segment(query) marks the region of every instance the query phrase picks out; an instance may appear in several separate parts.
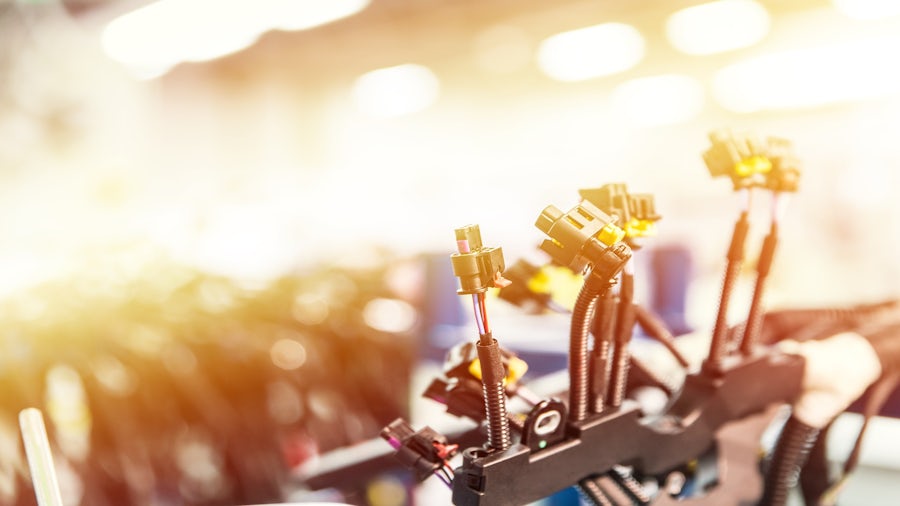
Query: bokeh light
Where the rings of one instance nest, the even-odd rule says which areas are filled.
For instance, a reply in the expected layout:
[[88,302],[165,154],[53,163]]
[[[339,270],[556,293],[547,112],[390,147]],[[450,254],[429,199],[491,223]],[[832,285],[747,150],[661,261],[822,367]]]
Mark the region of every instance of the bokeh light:
[[771,21],[767,10],[761,3],[751,0],[722,0],[685,8],[670,15],[666,22],[666,34],[671,44],[681,52],[692,55],[705,55],[726,52],[754,45],[762,40],[769,32]]
[[833,104],[896,95],[900,89],[900,67],[878,63],[900,56],[900,37],[891,36],[868,38],[818,47],[793,50],[768,54],[729,65],[718,72],[713,82],[713,91],[718,102],[730,111],[747,113],[760,111],[811,108]]
[[401,300],[393,299],[378,298],[368,302],[363,310],[363,317],[365,322],[371,327],[377,330],[392,333],[403,333],[412,330],[416,322],[416,311],[411,305]]
[[699,81],[689,76],[669,74],[665,75],[646,77],[627,81],[614,89],[611,97],[613,110],[630,123],[637,126],[657,126],[683,123],[691,120],[698,116],[704,107],[705,97],[703,86]]
[[871,20],[878,19],[900,15],[900,4],[892,0],[831,0],[837,10],[848,17],[861,20]]
[[424,66],[415,64],[405,64],[371,71],[356,79],[353,88],[353,97],[358,108],[362,112],[376,118],[391,118],[404,116],[425,110],[435,102],[439,96],[440,84],[438,79],[431,70]]
[[368,0],[333,0],[326,2],[306,0],[158,0],[112,20],[105,28],[102,37],[103,48],[111,58],[124,64],[140,79],[158,78],[180,62],[199,62],[215,59],[241,50],[253,44],[259,36],[270,30],[303,30],[349,16],[367,7]]
[[639,31],[630,25],[619,23],[606,23],[552,35],[540,43],[537,54],[537,61],[540,68],[549,77],[561,81],[581,81],[621,73],[637,65],[644,58],[645,46],[643,37]]
[[303,366],[307,358],[306,350],[301,343],[290,339],[280,339],[273,344],[270,353],[273,363],[281,369],[290,370],[294,370]]

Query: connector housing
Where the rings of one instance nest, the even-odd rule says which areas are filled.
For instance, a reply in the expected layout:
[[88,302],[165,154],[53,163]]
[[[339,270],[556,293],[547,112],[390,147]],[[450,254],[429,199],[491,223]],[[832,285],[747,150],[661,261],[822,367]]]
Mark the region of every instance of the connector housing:
[[454,275],[460,279],[460,287],[457,292],[461,295],[482,293],[495,286],[505,268],[505,265],[501,248],[483,247],[480,232],[478,225],[468,225],[455,230],[459,253],[451,254],[451,264]]
[[765,144],[756,138],[745,135],[737,135],[725,130],[709,133],[709,138],[712,145],[702,156],[712,177],[726,176],[731,179],[735,190],[753,187],[765,187],[767,180],[767,175],[772,169],[772,164],[767,156]]
[[772,169],[768,174],[766,181],[766,187],[771,190],[777,192],[796,192],[798,189],[800,176],[801,172],[799,159],[794,155],[791,142],[786,139],[771,137],[768,140],[768,156],[772,165]]
[[625,183],[610,183],[599,188],[579,189],[580,196],[604,212],[617,218],[616,224],[625,231],[625,237],[630,238],[645,237],[655,234],[655,222],[662,218],[656,211],[653,194],[630,194]]
[[540,268],[523,259],[519,259],[505,271],[504,276],[511,281],[510,285],[499,292],[499,298],[520,307],[525,306],[530,309],[546,307],[551,299],[551,294],[546,291],[538,291],[533,287],[538,284],[532,281],[541,274]]
[[551,205],[545,208],[535,223],[536,227],[550,237],[541,244],[541,249],[548,253],[557,263],[567,266],[575,272],[584,272],[590,267],[592,272],[604,277],[611,277],[618,273],[631,256],[631,249],[621,241],[625,238],[625,232],[614,224],[615,219],[602,211],[588,201],[583,201],[566,213]]
[[777,192],[797,192],[800,175],[799,160],[793,155],[791,142],[783,138],[769,137],[762,141],[757,138],[746,135],[737,135],[725,130],[711,132],[709,136],[712,146],[702,155],[712,177],[730,176],[735,190],[753,187],[761,187]]
[[382,430],[381,435],[397,451],[396,456],[403,464],[414,471],[418,480],[423,481],[444,465],[445,460],[452,456],[452,453],[441,455],[448,450],[455,452],[453,445],[449,445],[446,437],[427,426],[417,431],[407,422],[400,417]]

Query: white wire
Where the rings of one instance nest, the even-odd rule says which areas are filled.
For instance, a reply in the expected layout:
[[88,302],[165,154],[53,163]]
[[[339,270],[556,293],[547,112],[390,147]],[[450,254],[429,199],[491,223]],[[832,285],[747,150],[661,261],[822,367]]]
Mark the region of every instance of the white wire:
[[479,331],[479,335],[484,335],[486,332],[484,323],[481,312],[479,298],[479,294],[473,294],[472,297],[476,323]]

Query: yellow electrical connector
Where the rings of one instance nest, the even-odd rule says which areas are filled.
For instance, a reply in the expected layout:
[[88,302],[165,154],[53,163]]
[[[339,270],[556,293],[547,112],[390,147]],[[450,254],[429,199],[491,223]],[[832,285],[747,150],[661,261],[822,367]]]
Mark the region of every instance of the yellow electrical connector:
[[772,168],[771,161],[767,158],[766,145],[756,138],[746,135],[736,135],[726,129],[709,133],[711,146],[702,156],[712,177],[726,176],[731,179],[735,190],[765,186],[766,180],[766,175]]
[[[615,224],[622,229],[626,240],[633,239],[655,235],[655,222],[662,218],[656,213],[654,199],[651,194],[630,194],[625,183],[611,183],[598,188],[584,189],[578,191],[583,199],[616,219]],[[636,243],[628,241],[630,246],[635,247]]]
[[547,293],[551,295],[553,302],[564,308],[571,310],[573,307],[578,294],[583,284],[583,278],[566,267],[549,264],[541,267],[538,273],[529,283],[529,288],[540,293]]
[[455,230],[459,252],[451,255],[451,264],[454,275],[458,277],[460,281],[459,295],[468,295],[485,292],[490,288],[505,285],[506,281],[502,276],[505,266],[502,249],[483,246],[478,225],[469,225]]
[[712,176],[728,176],[732,181],[735,190],[756,187],[765,188],[777,192],[793,192],[797,190],[800,173],[798,160],[793,155],[791,142],[777,137],[768,137],[763,141],[747,135],[736,135],[728,131],[717,131],[710,134],[711,147],[704,153],[703,158]]
[[[504,386],[515,383],[524,376],[528,369],[527,363],[523,360],[514,356],[509,358],[506,364],[506,376],[504,380]],[[482,372],[480,359],[475,358],[470,364],[468,370],[471,375],[480,381],[482,378]]]
[[616,218],[605,213],[585,199],[566,213],[551,205],[546,207],[536,221],[535,225],[549,237],[541,243],[541,249],[548,253],[557,263],[567,266],[575,272],[582,273],[591,265],[595,270],[599,266],[604,273],[608,268],[617,273],[632,254],[627,246],[621,242],[625,235],[625,231],[615,225]]

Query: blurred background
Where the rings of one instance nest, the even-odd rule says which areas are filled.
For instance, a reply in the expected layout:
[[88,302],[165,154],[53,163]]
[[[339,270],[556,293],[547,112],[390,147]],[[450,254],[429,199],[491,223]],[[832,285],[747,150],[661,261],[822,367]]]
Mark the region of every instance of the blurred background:
[[[502,246],[508,263],[523,256],[541,262],[534,219],[548,203],[567,209],[577,200],[576,189],[624,180],[633,191],[654,193],[663,221],[647,249],[672,248],[689,256],[684,273],[685,327],[711,326],[727,240],[740,205],[727,181],[710,179],[701,159],[710,130],[722,127],[791,139],[804,170],[800,191],[790,203],[767,297],[771,308],[860,303],[900,296],[900,77],[900,4],[887,0],[562,1],[558,0],[0,0],[0,375],[5,384],[0,449],[0,504],[30,504],[14,415],[25,405],[42,405],[63,459],[69,504],[233,504],[283,500],[289,469],[321,452],[374,436],[385,422],[408,412],[409,373],[441,323],[460,323],[446,258],[453,248],[452,228],[479,222],[486,244]],[[757,224],[768,220],[767,203],[758,200]],[[757,226],[748,252],[754,252],[766,226]]]

